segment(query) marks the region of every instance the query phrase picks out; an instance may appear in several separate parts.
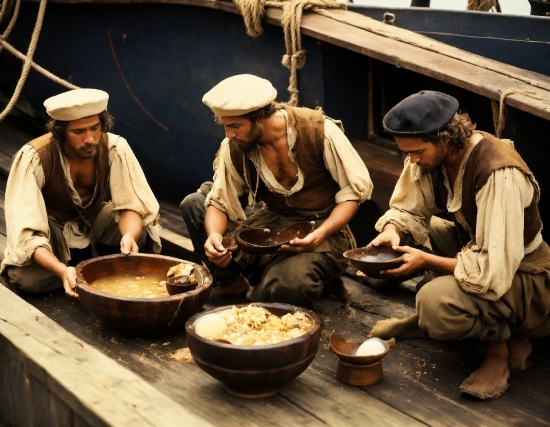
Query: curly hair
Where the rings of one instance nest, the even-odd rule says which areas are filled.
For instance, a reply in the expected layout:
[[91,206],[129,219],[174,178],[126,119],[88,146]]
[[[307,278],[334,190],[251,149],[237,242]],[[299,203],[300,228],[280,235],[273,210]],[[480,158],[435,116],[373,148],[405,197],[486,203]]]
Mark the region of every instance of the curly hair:
[[[263,121],[269,118],[277,111],[276,104],[272,103],[266,106],[248,113],[241,116],[247,119],[253,124]],[[214,115],[216,124],[222,124],[218,115]]]
[[463,113],[457,112],[449,123],[441,128],[437,133],[428,134],[422,136],[422,140],[438,145],[443,140],[448,140],[451,148],[451,153],[456,153],[463,148],[472,135],[476,127],[476,125],[472,123],[468,113]]
[[[68,122],[54,119],[50,118],[46,124],[46,131],[52,133],[52,141],[60,147],[65,143],[64,132],[66,126]],[[99,114],[99,118],[101,126],[101,132],[104,133],[110,132],[114,126],[114,117],[107,111],[109,110],[105,110]]]

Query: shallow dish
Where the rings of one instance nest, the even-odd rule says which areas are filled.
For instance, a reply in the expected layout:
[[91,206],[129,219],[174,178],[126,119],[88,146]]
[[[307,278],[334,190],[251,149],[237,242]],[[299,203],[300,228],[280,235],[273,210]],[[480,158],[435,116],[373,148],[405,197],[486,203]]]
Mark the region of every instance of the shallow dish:
[[235,237],[238,246],[243,252],[251,254],[260,255],[272,253],[276,252],[276,250],[296,237],[303,238],[314,230],[315,226],[314,222],[302,221],[288,226],[282,227],[260,228],[253,228],[240,231]]
[[170,296],[154,298],[144,298],[124,297],[102,292],[88,284],[96,280],[109,276],[120,274],[156,273],[165,275],[169,268],[186,261],[177,258],[153,254],[143,254],[139,253],[126,256],[121,254],[110,255],[93,258],[82,262],[76,266],[77,286],[76,290],[84,307],[94,317],[109,327],[129,336],[145,336],[161,334],[183,328],[188,318],[200,311],[208,298],[212,287],[212,276],[204,267],[194,263],[196,277],[198,284],[194,290]]
[[403,253],[393,250],[391,246],[383,246],[373,247],[363,247],[350,250],[343,253],[344,257],[350,260],[353,266],[369,277],[379,279],[393,276],[386,274],[380,274],[380,271],[393,269],[399,267],[403,262]]
[[[194,330],[194,324],[202,316],[212,313],[217,313],[231,308],[232,306],[220,307],[197,314],[190,318],[185,325],[187,342],[195,363],[211,376],[221,382],[229,394],[240,398],[253,399],[265,398],[276,394],[280,386],[297,377],[310,365],[317,353],[320,336],[321,321],[314,312],[297,306],[275,303],[255,303],[278,316],[299,311],[308,315],[313,321],[313,327],[303,335],[293,339],[276,344],[264,345],[236,345],[215,341],[199,336]],[[242,303],[236,307],[242,307],[247,305]]]

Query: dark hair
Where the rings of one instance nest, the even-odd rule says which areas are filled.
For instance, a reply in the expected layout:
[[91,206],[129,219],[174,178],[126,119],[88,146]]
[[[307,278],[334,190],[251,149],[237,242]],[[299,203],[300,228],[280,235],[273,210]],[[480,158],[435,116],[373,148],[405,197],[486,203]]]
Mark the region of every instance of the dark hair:
[[[60,146],[65,142],[64,131],[68,121],[63,121],[50,118],[46,124],[46,130],[52,133],[52,141]],[[114,117],[107,111],[109,110],[105,110],[99,114],[99,118],[101,126],[101,132],[104,133],[110,132],[114,126]]]
[[421,136],[422,140],[438,145],[443,140],[448,140],[451,148],[451,153],[456,153],[463,148],[472,135],[476,127],[476,125],[472,123],[468,113],[456,113],[449,123],[441,128],[439,132]]
[[[275,103],[271,103],[266,106],[243,115],[241,116],[249,120],[252,124],[263,121],[271,117],[277,110]],[[218,124],[222,124],[218,115],[215,115],[215,122]]]

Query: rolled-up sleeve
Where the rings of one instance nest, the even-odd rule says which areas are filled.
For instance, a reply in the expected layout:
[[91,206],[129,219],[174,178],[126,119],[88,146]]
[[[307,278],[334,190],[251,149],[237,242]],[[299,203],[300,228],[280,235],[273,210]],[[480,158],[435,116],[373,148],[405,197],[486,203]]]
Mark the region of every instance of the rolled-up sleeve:
[[19,266],[27,265],[31,262],[31,258],[37,248],[46,246],[51,252],[49,224],[45,204],[41,191],[44,184],[44,175],[38,154],[32,146],[26,144],[14,157],[10,173],[7,181],[4,206],[7,234],[7,246],[5,251],[3,264]]
[[439,210],[436,205],[430,174],[422,175],[419,169],[415,164],[411,164],[407,156],[404,163],[404,167],[402,172],[390,199],[390,209],[375,223],[375,228],[378,232],[382,232],[386,224],[390,223],[395,225],[400,231],[411,235],[415,243],[423,246],[430,247],[429,238],[428,227],[431,217]]
[[130,210],[139,214],[142,219],[144,226],[154,225],[158,222],[159,204],[152,191],[147,181],[143,171],[138,161],[126,140],[118,135],[109,134],[110,185],[111,196],[117,221],[120,215],[120,211],[126,210]]
[[340,128],[331,119],[325,119],[325,126],[324,157],[325,165],[333,178],[339,185],[340,189],[335,196],[335,200],[337,204],[345,201],[355,200],[361,203],[371,198],[373,188],[373,184],[366,165]]

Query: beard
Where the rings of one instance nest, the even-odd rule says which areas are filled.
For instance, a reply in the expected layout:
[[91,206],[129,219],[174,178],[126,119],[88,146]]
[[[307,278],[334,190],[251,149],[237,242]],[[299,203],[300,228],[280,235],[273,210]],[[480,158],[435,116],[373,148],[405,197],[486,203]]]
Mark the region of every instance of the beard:
[[262,135],[262,131],[260,127],[255,123],[253,123],[252,127],[249,133],[246,137],[246,139],[232,138],[229,140],[233,143],[242,151],[246,154],[249,154],[258,144]]
[[435,156],[433,160],[430,164],[426,163],[416,163],[420,170],[422,176],[434,173],[440,168],[444,161],[446,155],[445,151],[441,145],[439,145]]
[[98,150],[98,144],[87,144],[77,150],[76,152],[79,157],[83,159],[92,159],[96,157]]

